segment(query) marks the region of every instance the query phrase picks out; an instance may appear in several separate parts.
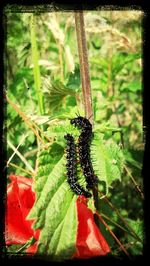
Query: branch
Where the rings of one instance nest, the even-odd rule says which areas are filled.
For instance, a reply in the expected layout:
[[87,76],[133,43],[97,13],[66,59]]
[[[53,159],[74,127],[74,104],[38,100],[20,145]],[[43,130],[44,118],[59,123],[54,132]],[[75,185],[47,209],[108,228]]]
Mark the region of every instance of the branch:
[[75,24],[77,37],[78,49],[80,65],[80,73],[82,84],[82,90],[84,105],[85,112],[85,116],[89,119],[93,126],[93,118],[92,103],[91,88],[89,71],[88,56],[87,49],[85,32],[84,21],[83,12],[81,11],[79,12],[75,12]]
[[[75,12],[75,23],[77,39],[78,46],[78,50],[80,65],[80,73],[82,84],[82,90],[84,105],[86,119],[87,117],[90,121],[93,126],[93,120],[92,101],[91,88],[89,71],[88,56],[86,41],[85,28],[84,23],[84,19],[83,12],[81,11],[79,12]],[[98,209],[98,195],[96,187],[93,189],[93,193],[95,205],[96,209]]]

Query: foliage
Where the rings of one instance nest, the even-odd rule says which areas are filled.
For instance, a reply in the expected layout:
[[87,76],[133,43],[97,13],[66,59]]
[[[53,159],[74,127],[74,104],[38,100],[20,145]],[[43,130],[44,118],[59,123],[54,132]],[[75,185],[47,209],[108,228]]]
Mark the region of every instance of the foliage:
[[[35,218],[36,220],[33,227],[35,229],[39,228],[42,229],[39,240],[38,252],[43,254],[47,252],[51,259],[59,256],[59,259],[69,257],[73,253],[74,249],[73,245],[75,241],[76,231],[77,230],[76,223],[76,213],[75,202],[76,196],[73,197],[73,193],[68,189],[68,185],[65,179],[65,174],[64,176],[65,168],[65,161],[63,156],[54,166],[50,172],[50,173],[45,181],[41,178],[43,174],[42,170],[46,169],[45,163],[42,169],[40,164],[39,170],[37,175],[39,182],[35,182],[36,187],[35,189],[39,191],[38,187],[42,190],[39,197],[38,197],[34,206],[30,213],[28,218],[31,219]],[[42,153],[39,159],[47,164],[47,154]],[[70,236],[70,240],[69,243],[70,247],[66,246],[68,242],[64,238]],[[71,249],[67,254],[63,251],[68,251],[68,247]],[[48,165],[51,165],[50,158],[49,159]],[[72,248],[71,247],[71,241],[72,243]],[[68,220],[70,222],[68,225]]]
[[[79,113],[84,116],[76,38],[74,27],[74,18],[72,12],[62,12],[40,13],[36,15],[29,13],[13,13],[7,10],[7,45],[5,52],[7,75],[7,96],[23,113],[29,120],[32,126],[28,127],[27,120],[22,119],[17,111],[11,105],[7,103],[7,138],[29,163],[34,171],[35,184],[34,188],[37,194],[37,199],[29,217],[37,219],[33,228],[41,228],[42,232],[39,241],[39,252],[45,252],[47,248],[50,256],[66,257],[73,253],[73,243],[76,235],[75,202],[76,197],[69,189],[65,177],[65,142],[64,137],[65,133],[72,133],[77,140],[79,132],[69,124],[69,119],[75,117]],[[141,26],[142,12],[133,10],[119,11],[103,10],[101,11],[85,11],[85,18],[86,33],[88,49],[92,92],[94,119],[94,138],[92,144],[92,158],[95,171],[99,178],[99,190],[107,194],[108,199],[141,238],[143,217],[142,201],[125,167],[129,168],[138,185],[142,187],[141,171],[144,145],[142,137],[142,97],[141,74],[142,70],[141,57]],[[131,229],[126,226],[127,234],[120,227],[124,228],[123,222],[117,215],[105,202],[103,196],[99,194],[100,212],[107,217],[107,222],[131,255],[142,254],[142,246],[137,240]],[[22,175],[22,169],[27,172],[31,171],[25,167],[24,163],[8,144],[7,149],[8,163],[8,175],[12,172]],[[113,254],[119,256],[118,246],[104,226],[100,223],[101,228],[106,238],[111,245]],[[71,248],[67,254],[61,252],[67,249],[66,244],[66,234],[70,235]],[[21,145],[22,133],[27,133],[27,137]],[[34,16],[34,28],[29,26]],[[103,180],[105,184],[105,190],[102,187]],[[127,246],[131,241],[135,244]],[[68,220],[73,222],[67,223]]]
[[99,181],[105,181],[107,190],[108,192],[108,187],[112,184],[113,180],[117,179],[121,180],[121,175],[124,163],[124,160],[122,152],[119,148],[115,143],[106,144],[103,140],[103,136],[98,135],[97,134],[92,144],[92,152],[93,164],[95,168],[97,174],[99,178]]

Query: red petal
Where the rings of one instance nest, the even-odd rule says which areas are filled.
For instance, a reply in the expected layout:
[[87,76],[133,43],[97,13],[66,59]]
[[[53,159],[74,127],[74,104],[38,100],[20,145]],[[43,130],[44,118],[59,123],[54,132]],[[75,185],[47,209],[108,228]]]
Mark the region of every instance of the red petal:
[[99,229],[95,223],[94,221],[94,217],[92,212],[87,206],[84,198],[84,203],[83,201],[83,196],[81,201],[81,197],[80,196],[77,200],[77,204],[78,222],[79,222],[78,227],[77,237],[76,244],[77,251],[74,255],[74,257],[81,258],[88,258],[96,256],[106,255],[106,254],[111,251],[105,239],[102,235]]
[[11,174],[9,177],[10,180],[15,181],[17,178],[17,182],[20,183],[24,183],[25,185],[29,185],[31,188],[32,182],[33,184],[33,179],[32,178],[28,178],[23,176],[19,176],[17,175]]
[[35,254],[37,251],[37,242],[36,242],[28,248],[26,249],[26,253],[28,253]]
[[39,234],[39,230],[38,229],[35,233],[31,227],[33,221],[27,221],[26,218],[35,201],[35,195],[33,191],[31,186],[32,182],[33,181],[28,178],[12,175],[11,174],[10,179],[13,181],[8,185],[7,190],[7,201],[6,222],[6,244],[25,244],[28,239],[33,236],[38,238]]

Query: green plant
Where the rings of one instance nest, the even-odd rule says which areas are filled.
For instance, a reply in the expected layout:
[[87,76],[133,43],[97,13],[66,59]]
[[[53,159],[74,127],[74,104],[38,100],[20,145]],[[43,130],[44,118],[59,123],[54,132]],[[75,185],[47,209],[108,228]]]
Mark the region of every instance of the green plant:
[[[7,47],[6,51],[7,69],[7,136],[8,176],[12,171],[21,176],[23,171],[28,175],[36,177],[34,187],[37,194],[37,200],[30,214],[30,218],[36,218],[34,228],[41,228],[39,251],[45,253],[45,248],[42,243],[46,239],[49,254],[60,254],[60,250],[67,247],[62,244],[65,238],[65,232],[73,236],[70,241],[74,242],[76,224],[74,203],[76,198],[68,188],[65,179],[65,145],[64,134],[69,133],[74,134],[76,141],[79,133],[69,124],[69,119],[74,117],[79,113],[84,116],[86,114],[94,125],[94,137],[91,148],[94,168],[99,178],[99,182],[96,193],[98,198],[96,208],[106,222],[130,255],[142,254],[142,237],[143,212],[142,201],[143,197],[141,172],[144,146],[142,135],[141,56],[141,25],[142,11],[86,11],[84,15],[89,61],[90,79],[91,87],[93,116],[91,116],[91,110],[87,109],[90,97],[86,97],[86,81],[83,94],[82,80],[85,70],[84,68],[79,74],[79,62],[77,50],[76,37],[73,21],[73,14],[69,12],[47,13],[42,13],[35,15],[28,13],[14,13],[10,10],[7,14]],[[123,250],[115,240],[101,220],[99,225],[112,249],[112,255],[121,256]],[[94,201],[90,199],[88,207],[95,211]],[[62,239],[57,250],[55,250],[58,239]],[[73,220],[67,229],[67,219]],[[51,235],[55,230],[55,237],[50,241]],[[67,253],[63,256],[70,256],[72,249]],[[81,175],[81,183],[85,181]],[[83,101],[83,97],[87,99],[87,102]],[[21,137],[25,132],[25,139]],[[84,56],[81,51],[80,57]]]

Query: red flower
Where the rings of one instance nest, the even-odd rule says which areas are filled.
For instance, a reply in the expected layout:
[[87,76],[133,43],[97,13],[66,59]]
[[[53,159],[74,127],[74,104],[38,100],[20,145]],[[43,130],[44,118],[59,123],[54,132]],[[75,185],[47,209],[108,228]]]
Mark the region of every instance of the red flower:
[[[32,188],[32,179],[26,178],[21,176],[11,175],[10,178],[12,181],[7,188],[7,199],[6,222],[6,245],[16,244],[20,244],[24,245],[32,236],[38,241],[40,230],[34,231],[31,227],[34,221],[27,221],[26,218],[34,203],[35,199],[35,194]],[[78,216],[78,224],[76,244],[76,248],[77,250],[73,257],[78,258],[88,258],[96,256],[105,255],[111,251],[106,241],[102,235],[99,229],[96,225],[94,221],[93,213],[87,206],[87,200],[84,196],[79,196],[76,203]],[[32,245],[25,251],[35,254],[37,249],[37,242],[37,241]]]
[[5,234],[6,242],[7,245],[16,244],[24,244],[32,237],[33,237],[38,240],[39,234],[39,230],[34,231],[31,227],[33,221],[27,221],[26,218],[34,203],[35,199],[35,194],[32,190],[32,179],[27,178],[22,176],[11,175],[10,178],[13,181],[8,185],[7,190],[7,198],[6,219],[6,230]]
[[105,255],[110,252],[110,249],[105,239],[97,226],[94,221],[94,217],[92,212],[87,206],[87,201],[85,197],[81,196],[79,196],[77,200],[77,204],[78,222],[78,227],[76,245],[77,251],[74,255],[74,257],[81,258],[88,258],[96,256]]

